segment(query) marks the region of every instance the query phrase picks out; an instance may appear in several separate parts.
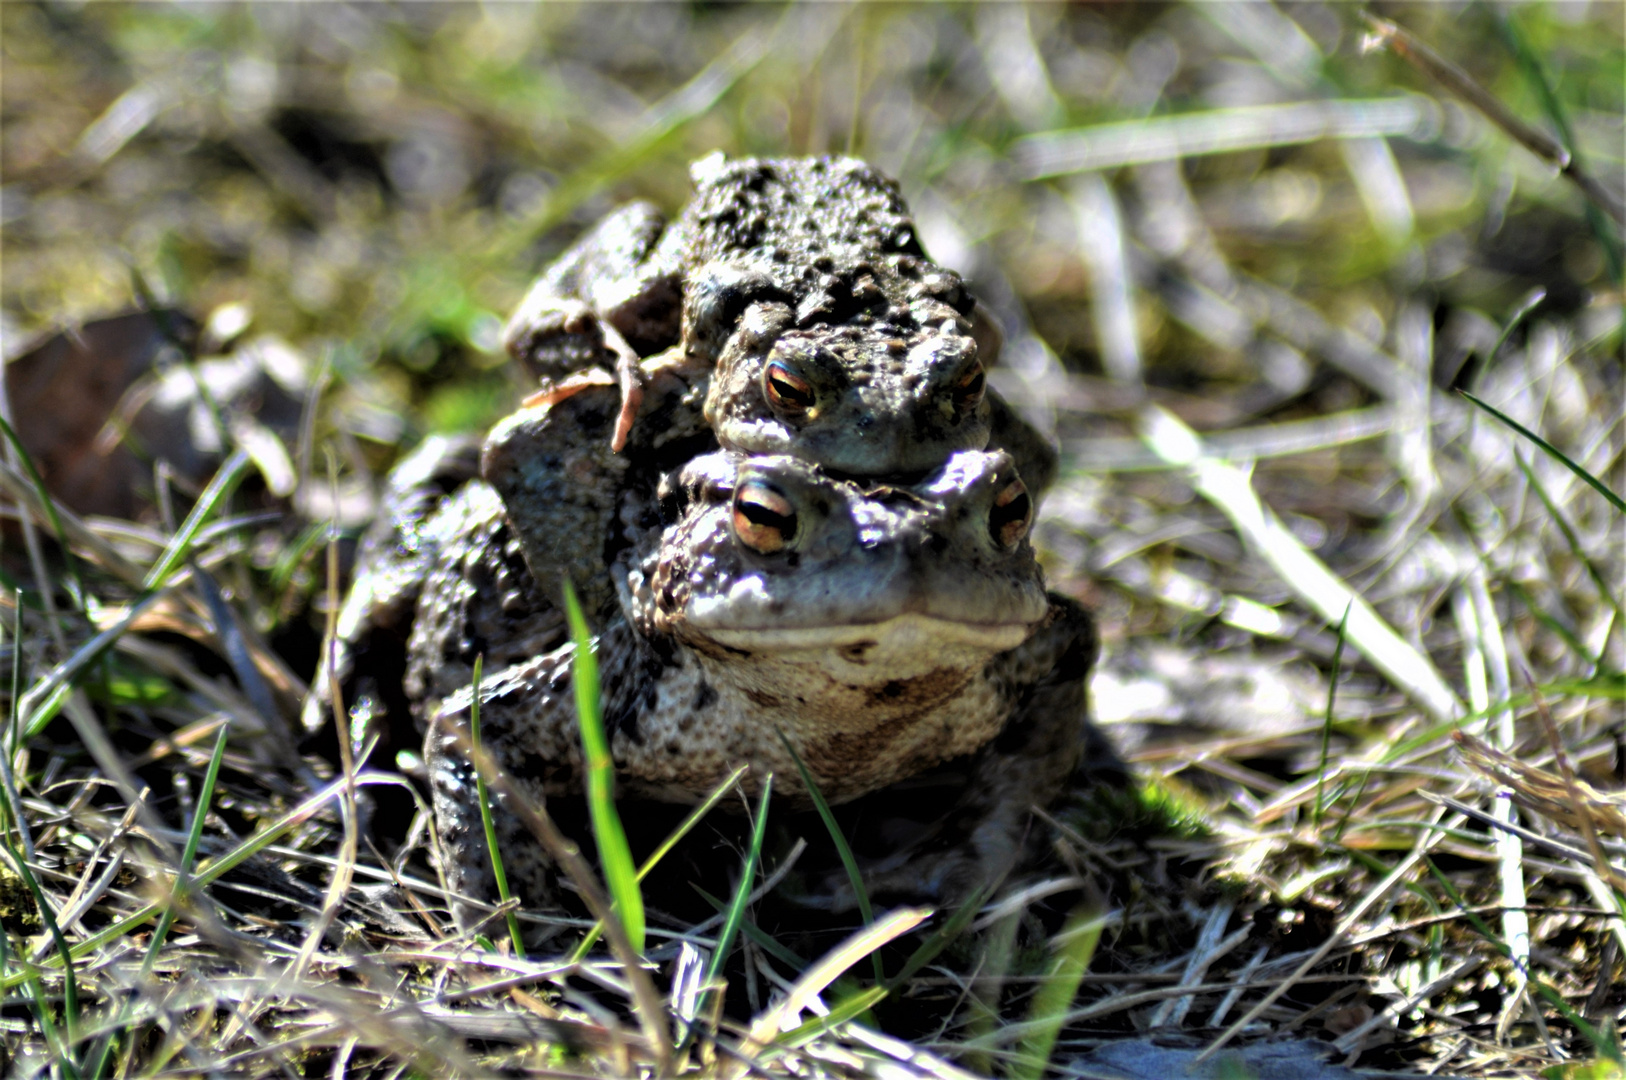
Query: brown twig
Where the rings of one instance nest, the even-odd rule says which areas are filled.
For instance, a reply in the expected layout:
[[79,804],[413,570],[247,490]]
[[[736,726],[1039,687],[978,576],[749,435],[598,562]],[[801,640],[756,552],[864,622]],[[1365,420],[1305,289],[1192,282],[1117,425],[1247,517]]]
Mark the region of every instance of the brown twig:
[[1555,167],[1590,200],[1611,217],[1618,226],[1626,226],[1626,209],[1618,198],[1581,167],[1567,148],[1551,136],[1525,122],[1468,74],[1408,31],[1392,22],[1364,12],[1364,17],[1371,31],[1367,47],[1388,48],[1418,70],[1477,110],[1512,139]]

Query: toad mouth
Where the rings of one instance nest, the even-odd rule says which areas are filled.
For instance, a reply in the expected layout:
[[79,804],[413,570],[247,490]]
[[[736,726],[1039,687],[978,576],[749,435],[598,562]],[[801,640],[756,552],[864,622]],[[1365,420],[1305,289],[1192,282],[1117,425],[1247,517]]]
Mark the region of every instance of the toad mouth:
[[698,628],[708,638],[726,647],[754,652],[790,652],[832,649],[860,655],[883,642],[888,650],[963,647],[1001,652],[1020,646],[1032,630],[1034,623],[1021,621],[989,623],[965,622],[914,613],[907,613],[874,623],[796,627],[758,627]]

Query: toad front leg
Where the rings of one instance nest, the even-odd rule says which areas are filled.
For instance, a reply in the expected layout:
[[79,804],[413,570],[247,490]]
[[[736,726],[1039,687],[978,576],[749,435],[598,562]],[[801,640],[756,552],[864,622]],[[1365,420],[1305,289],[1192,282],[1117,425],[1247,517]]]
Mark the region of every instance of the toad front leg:
[[[548,905],[554,896],[554,864],[524,825],[511,800],[516,797],[541,807],[549,794],[561,794],[559,773],[569,776],[572,760],[580,762],[580,747],[564,741],[565,727],[574,716],[569,670],[572,649],[568,646],[490,677],[481,684],[482,746],[503,778],[502,784],[488,784],[493,823],[509,886],[527,910]],[[498,902],[492,859],[483,827],[472,755],[469,706],[473,688],[465,687],[441,702],[431,718],[425,745],[443,871],[448,888],[476,903],[454,900],[451,909],[460,929],[470,931],[487,916],[482,905]],[[541,719],[540,740],[534,741],[539,729],[532,722]]]
[[[554,895],[554,862],[523,824],[510,799],[521,798],[533,808],[545,807],[548,799],[579,798],[585,783],[583,752],[572,682],[574,646],[566,642],[532,658],[504,657],[513,662],[483,679],[480,688],[481,745],[504,782],[488,785],[495,829],[509,883],[526,908],[548,904]],[[446,881],[452,890],[483,904],[497,900],[492,861],[481,819],[472,753],[471,710],[474,689],[466,683],[446,695],[432,710],[425,747]],[[625,621],[615,620],[598,639],[596,650],[604,683],[603,720],[622,785],[636,778],[626,774],[628,752],[646,759],[652,751],[636,734],[641,716],[651,709],[671,706],[672,694],[688,688],[687,674],[645,647]],[[465,931],[485,916],[482,908],[457,901],[452,910]],[[536,609],[539,598],[532,596],[526,606]],[[468,607],[472,613],[481,606],[477,600]]]
[[650,204],[634,203],[607,216],[558,260],[533,285],[505,329],[505,344],[510,354],[534,374],[552,384],[545,392],[557,399],[593,384],[568,378],[592,368],[607,368],[614,372],[623,397],[612,435],[612,448],[618,452],[625,446],[640,405],[645,383],[639,360],[678,341],[681,310],[681,286],[678,272],[657,259],[657,245],[665,229],[665,220]]

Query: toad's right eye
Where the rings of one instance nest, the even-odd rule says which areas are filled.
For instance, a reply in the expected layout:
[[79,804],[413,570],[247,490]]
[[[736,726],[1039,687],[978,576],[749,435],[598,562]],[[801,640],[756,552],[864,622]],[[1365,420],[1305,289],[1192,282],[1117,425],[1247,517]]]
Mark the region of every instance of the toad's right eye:
[[770,404],[777,410],[787,413],[804,413],[810,411],[816,403],[816,395],[811,382],[794,372],[789,364],[781,360],[773,360],[764,368],[763,378],[764,392]]
[[797,529],[796,511],[788,499],[777,489],[762,481],[752,480],[741,484],[735,492],[732,520],[733,532],[743,545],[762,554],[771,554],[781,551],[794,540]]

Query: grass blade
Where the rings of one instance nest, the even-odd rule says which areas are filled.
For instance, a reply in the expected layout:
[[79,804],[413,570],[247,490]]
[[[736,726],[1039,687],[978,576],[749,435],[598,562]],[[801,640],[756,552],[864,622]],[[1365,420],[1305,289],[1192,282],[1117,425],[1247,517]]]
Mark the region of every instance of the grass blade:
[[1547,441],[1506,414],[1464,390],[1458,390],[1462,395],[1518,433],[1528,439],[1568,468],[1573,473],[1597,491],[1619,512],[1626,514],[1626,501]]
[[[772,774],[764,782],[750,843],[739,882],[703,977],[703,985],[712,985],[720,978],[722,971],[744,918],[746,906],[759,864],[772,790]],[[707,1005],[716,991],[708,990],[697,1014],[704,1015],[708,1012]]]
[[186,559],[199,531],[214,515],[240,482],[251,460],[246,451],[238,450],[229,457],[206,488],[182,525],[143,581],[143,588],[150,590],[161,586]]
[[515,252],[529,245],[563,219],[583,201],[643,163],[664,144],[706,113],[743,77],[767,55],[773,35],[754,30],[741,35],[732,46],[684,84],[648,110],[645,129],[608,150],[564,179],[523,228],[514,230],[506,248]]
[[[765,952],[798,973],[805,971],[808,966],[808,962],[763,931],[748,919],[743,919],[740,926],[741,932]],[[691,883],[691,888],[720,914],[725,913],[728,905],[698,885]]]
[[[1611,280],[1618,286],[1622,282],[1623,264],[1619,227],[1626,224],[1626,211],[1612,192],[1597,182],[1585,168],[1567,110],[1555,90],[1540,59],[1530,46],[1516,21],[1501,13],[1494,21],[1522,73],[1535,91],[1543,110],[1558,133],[1567,158],[1561,169],[1587,195],[1586,214],[1589,225],[1605,255]],[[1605,209],[1614,222],[1613,227],[1605,216]]]
[[[150,977],[158,955],[176,919],[176,911],[192,890],[189,879],[219,774],[230,730],[229,725],[223,724],[219,731],[194,810],[187,838],[169,897],[143,960],[141,971],[143,978]],[[117,1030],[124,1028],[133,999],[126,997],[120,1009],[120,1015],[113,1029],[102,1036],[91,1056],[92,1064],[88,1073],[91,1080],[99,1080],[105,1073],[116,1039]]]
[[1598,667],[1598,658],[1594,657],[1569,627],[1560,622],[1558,618],[1541,608],[1533,596],[1516,580],[1509,579],[1505,584],[1509,590],[1538,622],[1562,642],[1584,663],[1593,667]]
[[825,1016],[818,1016],[779,1036],[774,1043],[775,1047],[794,1048],[811,1039],[831,1031],[839,1024],[860,1016],[887,997],[891,991],[887,987],[871,986],[838,1003]]
[[1322,737],[1317,777],[1316,798],[1312,822],[1319,829],[1325,809],[1324,789],[1338,680],[1341,670],[1342,655],[1346,642],[1350,607],[1346,607],[1345,613],[1338,624],[1336,642],[1331,662],[1328,695],[1322,730]]
[[[873,910],[855,858],[831,810],[804,763],[782,730],[775,730],[797,768],[805,789],[832,839],[854,892],[856,902],[865,926],[874,924]],[[880,956],[876,954],[872,958],[876,983],[884,982],[885,978]]]
[[[64,1021],[68,1042],[72,1042],[79,1023],[79,1005],[77,983],[71,950],[61,929],[54,911],[48,902],[31,869],[5,836],[0,836],[0,845],[13,863],[35,903],[63,963],[64,989]],[[77,1072],[77,1065],[70,1056],[63,1061]]]
[[1142,438],[1170,464],[1183,468],[1194,489],[1226,515],[1251,552],[1257,554],[1292,592],[1330,624],[1348,612],[1346,633],[1351,644],[1398,687],[1402,689],[1437,722],[1456,720],[1465,710],[1430,658],[1401,637],[1366,599],[1350,588],[1326,563],[1304,546],[1256,494],[1248,470],[1213,457],[1198,434],[1170,411],[1153,404],[1140,411],[1139,425]]
[[[706,799],[692,809],[685,818],[642,863],[637,872],[637,878],[640,883],[655,867],[722,799],[746,770],[747,766],[740,766],[716,785]],[[571,963],[579,962],[585,957],[602,934],[602,923],[595,923],[571,955]],[[717,906],[720,911],[724,905],[717,901]]]
[[[1583,565],[1603,601],[1611,607],[1617,626],[1626,627],[1626,617],[1623,613],[1614,589],[1610,588],[1595,563],[1581,545],[1578,537],[1566,516],[1551,498],[1523,455],[1515,450],[1515,460],[1525,478],[1551,516],[1574,557]],[[1601,661],[1603,651],[1600,647],[1600,656],[1593,661],[1596,667]]]
[[1487,364],[1493,360],[1513,333],[1546,298],[1546,290],[1539,286],[1534,288],[1522,299],[1501,331],[1493,345],[1484,355],[1484,359]]
[[749,1034],[741,1050],[748,1056],[768,1046],[779,1033],[781,1018],[799,1013],[814,996],[820,993],[844,973],[866,953],[872,953],[890,941],[914,928],[931,914],[930,909],[904,908],[890,913],[880,920],[852,935],[811,967],[796,982],[785,996],[753,1021]]
[[149,974],[170,928],[174,923],[176,909],[191,890],[190,878],[206,817],[217,781],[230,730],[229,725],[221,725],[195,808],[188,835],[168,904],[149,945],[142,969],[144,976]]
[[[1601,1055],[1626,1068],[1626,1063],[1617,1044],[1573,1009],[1563,997],[1540,980],[1526,974],[1529,987],[1550,1004],[1588,1040]],[[1472,927],[1495,949],[1505,958],[1513,960],[1512,951],[1474,911],[1460,892],[1438,867],[1432,858],[1425,856],[1423,861],[1434,878]]]
[[[19,957],[19,963],[23,970],[23,979],[30,992],[32,1010],[38,1023],[45,1043],[63,1064],[65,1074],[75,1080],[81,1075],[67,1048],[62,1044],[61,1037],[53,1020],[49,1004],[35,968],[24,958]],[[0,973],[6,972],[10,966],[9,936],[0,931]]]
[[[201,869],[192,880],[192,889],[202,889],[240,865],[306,822],[330,800],[344,792],[350,780],[341,777],[324,787],[224,856]],[[72,948],[71,957],[76,959],[92,953],[161,914],[165,906],[164,902],[153,902],[91,934]],[[401,784],[401,778],[380,774],[366,774],[355,779],[358,786],[377,784]],[[21,977],[13,975],[0,980],[0,991],[9,991],[24,982]]]
[[62,550],[67,576],[72,589],[75,605],[83,609],[85,596],[76,561],[68,542],[68,535],[58,511],[42,477],[25,447],[12,427],[4,419],[0,419],[0,430],[11,444],[35,489],[48,517]]
[[1089,127],[1039,133],[1023,137],[1011,147],[1011,156],[1024,180],[1036,180],[1069,174],[1101,171],[1136,164],[1307,143],[1326,138],[1340,139],[1414,135],[1428,122],[1429,108],[1425,100],[1412,95],[1361,100],[1317,101],[1238,107],[1100,124]]
[[1007,1073],[1011,1080],[1037,1080],[1042,1076],[1071,1003],[1098,944],[1105,924],[1093,908],[1082,904],[1069,917],[1062,931],[1055,939],[1052,959],[1033,999],[1029,1012],[1028,1025],[1034,1029],[1019,1043],[1017,1056]]
[[614,804],[614,765],[603,728],[599,680],[594,645],[573,586],[567,579],[563,584],[567,618],[575,648],[572,677],[585,758],[587,796],[594,835],[613,910],[619,917],[635,952],[643,954],[645,939],[645,918],[640,888],[625,833]]
[[[499,899],[502,904],[508,906],[512,898],[491,812],[489,794],[483,777],[476,771],[476,789],[481,819]],[[470,713],[470,736],[477,753],[481,747],[480,712],[480,691],[483,667],[483,654],[476,657],[472,675]],[[525,957],[516,911],[510,906],[505,915],[514,954],[518,959]]]
[[911,955],[900,970],[891,976],[883,986],[889,992],[894,992],[959,936],[970,924],[994,890],[997,883],[987,883],[982,886],[961,904],[951,917],[928,937]]
[[39,733],[57,713],[73,687],[74,681],[126,632],[133,623],[164,592],[160,590],[150,592],[134,602],[118,622],[97,634],[82,645],[68,658],[56,666],[22,696],[18,706],[24,738],[30,738]]

